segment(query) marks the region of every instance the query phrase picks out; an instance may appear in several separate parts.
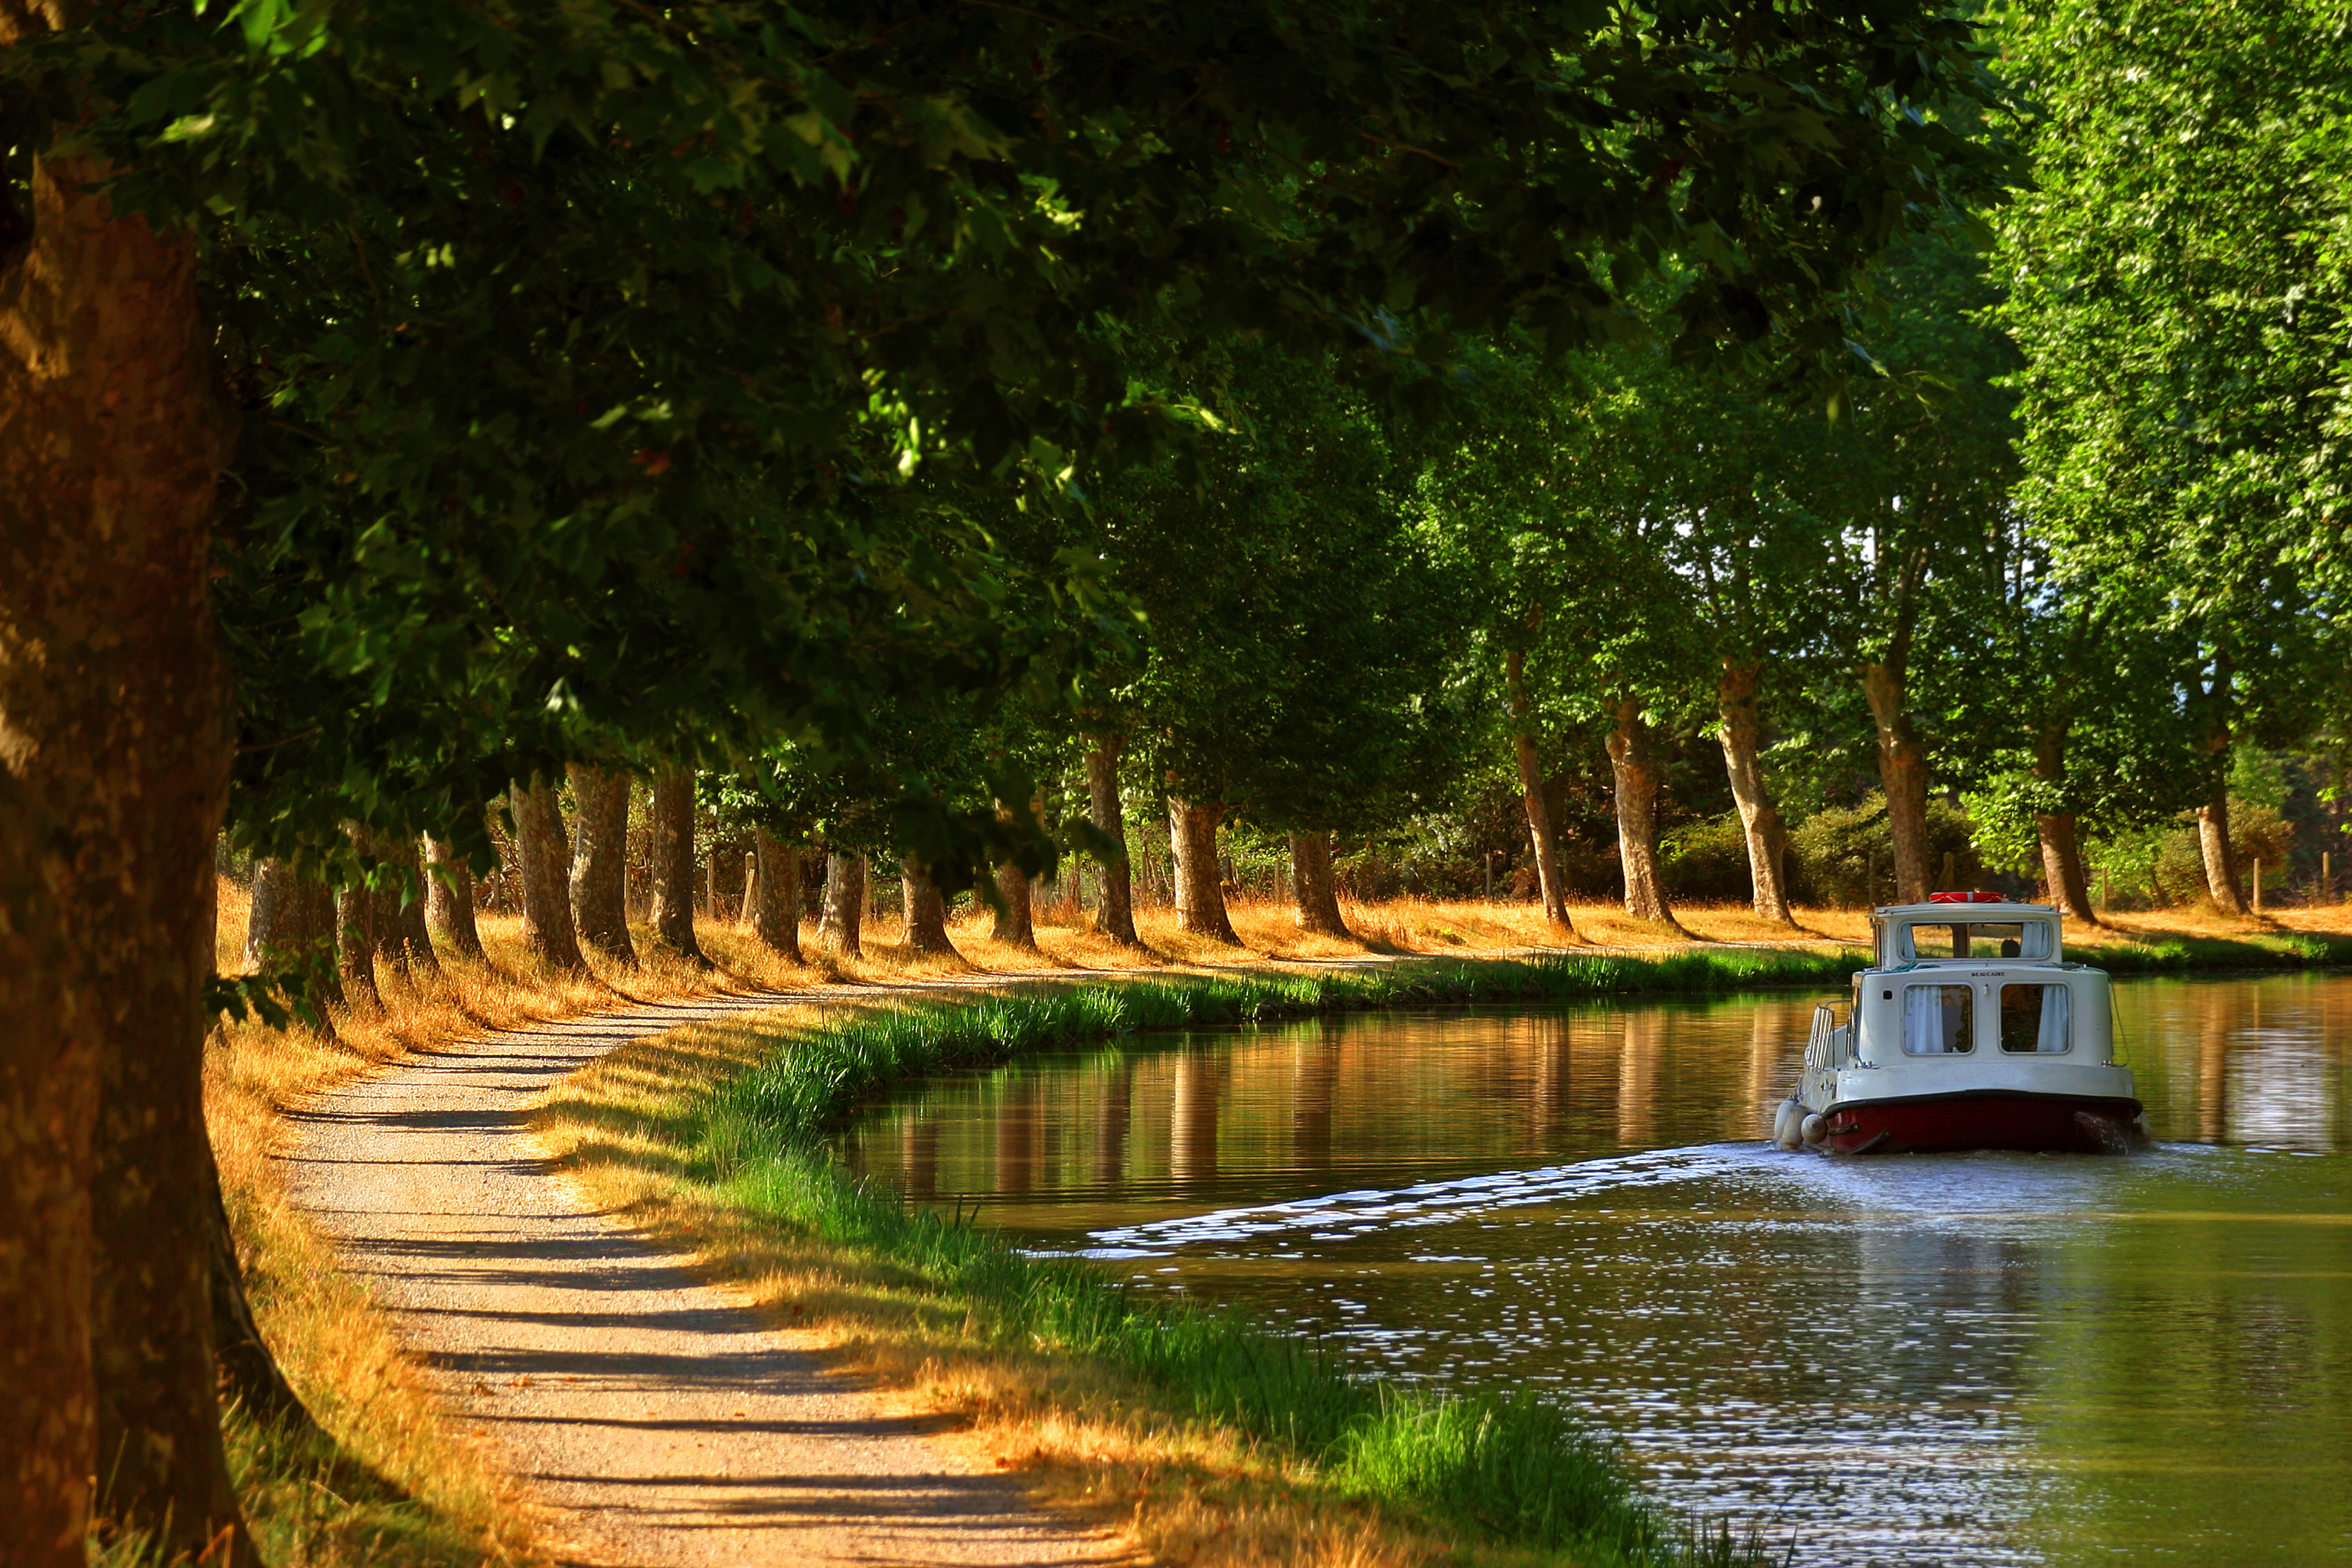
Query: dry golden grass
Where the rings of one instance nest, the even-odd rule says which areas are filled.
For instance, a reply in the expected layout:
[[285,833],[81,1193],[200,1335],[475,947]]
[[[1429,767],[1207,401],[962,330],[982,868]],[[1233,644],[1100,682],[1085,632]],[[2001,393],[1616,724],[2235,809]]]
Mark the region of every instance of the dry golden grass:
[[684,1178],[692,1101],[773,1047],[773,1037],[739,1025],[706,1025],[636,1043],[570,1077],[532,1113],[533,1132],[598,1206],[621,1211],[744,1290],[779,1325],[844,1369],[927,1413],[952,1415],[963,1425],[955,1440],[982,1466],[1020,1473],[1042,1504],[1116,1533],[1149,1561],[1230,1568],[1302,1564],[1316,1568],[1403,1568],[1439,1562],[1513,1565],[1538,1559],[1512,1550],[1467,1551],[1392,1514],[1316,1487],[1302,1465],[1268,1447],[1186,1415],[1150,1385],[1098,1363],[982,1341],[962,1305],[940,1299],[890,1259],[746,1218]]

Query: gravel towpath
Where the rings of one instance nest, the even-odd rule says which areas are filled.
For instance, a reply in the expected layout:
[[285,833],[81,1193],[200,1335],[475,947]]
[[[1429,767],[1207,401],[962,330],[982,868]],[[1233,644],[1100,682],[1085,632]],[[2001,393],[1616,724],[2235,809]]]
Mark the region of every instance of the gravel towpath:
[[[598,1056],[672,1027],[789,1006],[795,997],[754,996],[643,1007],[462,1042],[333,1092],[293,1116],[303,1141],[286,1161],[294,1191],[436,1374],[449,1404],[486,1435],[551,1515],[550,1542],[570,1561],[609,1568],[757,1568],[771,1564],[1068,1564],[1122,1561],[1118,1544],[1034,1511],[1018,1485],[940,1436],[943,1426],[824,1367],[803,1336],[768,1325],[738,1293],[702,1279],[616,1215],[594,1209],[535,1150],[523,1114],[541,1090]],[[827,987],[821,999],[848,998],[867,987]]]

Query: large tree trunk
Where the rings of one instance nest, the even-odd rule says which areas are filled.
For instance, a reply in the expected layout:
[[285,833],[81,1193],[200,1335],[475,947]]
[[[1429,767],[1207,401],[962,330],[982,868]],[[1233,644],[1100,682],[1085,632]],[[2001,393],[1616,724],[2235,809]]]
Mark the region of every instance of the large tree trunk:
[[852,853],[831,852],[827,857],[823,907],[816,934],[820,951],[838,956],[862,956],[861,931],[866,898],[864,857]]
[[1897,903],[1925,902],[1929,889],[1929,847],[1926,812],[1928,778],[1925,748],[1916,733],[1906,704],[1902,667],[1889,662],[1864,665],[1860,679],[1874,719],[1881,775],[1892,838]]
[[[11,1564],[81,1564],[95,1475],[108,1479],[107,1514],[155,1533],[163,1556],[205,1549],[251,1560],[217,1426],[203,1229],[202,985],[214,960],[205,940],[232,747],[226,674],[208,603],[215,485],[235,430],[196,300],[194,239],[156,235],[86,188],[110,172],[83,162],[41,158],[31,166],[29,223],[0,183],[0,1293],[7,1307],[0,1353],[0,1507]],[[0,5],[0,49],[47,30],[52,6]]]
[[1760,761],[1760,718],[1758,694],[1761,663],[1725,658],[1717,687],[1720,735],[1729,784],[1743,826],[1751,872],[1752,908],[1759,919],[1793,925],[1784,878],[1787,829],[1763,780]]
[[685,769],[665,768],[656,773],[650,817],[649,878],[652,903],[650,922],[656,941],[676,954],[707,963],[694,933],[695,871],[694,773]]
[[2231,842],[2226,781],[2217,784],[2213,799],[2197,809],[2198,832],[2209,893],[2218,910],[2231,914],[2244,914],[2249,910],[2238,881],[2238,869]]
[[1621,700],[1612,704],[1613,726],[1606,742],[1614,781],[1614,798],[1625,909],[1636,919],[1670,923],[1673,919],[1659,866],[1655,805],[1663,773],[1654,731],[1643,717],[1639,700]]
[[912,951],[922,953],[953,955],[955,952],[947,931],[945,898],[929,874],[928,866],[910,856],[901,858],[903,916],[901,942]]
[[757,828],[754,840],[755,872],[752,879],[750,916],[755,938],[774,952],[797,963],[803,961],[799,940],[799,920],[802,897],[801,858],[798,849],[782,845],[763,828]]
[[473,880],[469,866],[457,853],[449,840],[428,837],[425,843],[430,873],[426,892],[427,923],[458,952],[478,961],[485,957],[475,917]]
[[[2041,859],[2053,900],[2064,914],[2093,925],[2100,923],[2091,900],[2080,850],[2076,814],[2036,812],[2036,821]],[[2037,740],[2032,773],[2037,782],[2062,785],[2065,779],[2066,729],[2062,722],[2045,722]]]
[[1223,900],[1216,837],[1223,808],[1219,805],[1193,805],[1172,795],[1170,798],[1171,852],[1180,928],[1186,932],[1239,945]]
[[[335,962],[335,904],[333,892],[322,883],[299,879],[289,862],[275,858],[257,859],[242,967],[254,974],[276,968],[299,967],[321,989],[320,1001],[343,1001],[340,977]],[[321,1007],[316,1027],[331,1037],[334,1026]]]
[[1528,706],[1524,681],[1523,653],[1516,648],[1507,651],[1507,687],[1514,729],[1513,744],[1540,894],[1549,923],[1573,937],[1574,926],[1567,908],[1556,833],[1549,808],[1536,741],[1528,730]]
[[627,773],[574,763],[567,769],[576,805],[572,853],[569,875],[569,897],[581,943],[620,964],[635,964],[637,956],[627,927],[625,838],[631,784]]
[[380,1004],[375,968],[374,900],[373,891],[362,882],[337,888],[335,894],[335,941],[340,987],[347,1001],[361,995]]
[[369,833],[363,841],[383,867],[375,890],[373,926],[379,956],[404,976],[413,964],[437,974],[440,966],[425,928],[424,880],[416,840],[412,837],[387,838]]
[[528,951],[560,972],[576,973],[587,971],[572,918],[570,891],[571,855],[555,787],[541,774],[535,773],[530,782],[514,784],[512,796],[523,906],[523,939]]
[[1339,906],[1330,833],[1289,835],[1297,918],[1303,931],[1349,940],[1354,935],[1346,925]]
[[991,940],[1029,951],[1036,951],[1031,879],[1016,863],[1007,861],[996,868],[995,879],[1003,907],[996,914],[991,934]]
[[2205,750],[2218,761],[2211,799],[2197,810],[2198,832],[2208,891],[2216,908],[2223,913],[2243,915],[2249,909],[2239,885],[2237,866],[2231,838],[2226,758],[2233,739],[2229,711],[2232,694],[2232,675],[2226,663],[2221,665],[2206,699],[2213,713],[2207,725]]
[[1111,731],[1097,735],[1086,759],[1091,816],[1097,827],[1118,845],[1118,853],[1102,863],[1100,904],[1097,913],[1097,929],[1115,941],[1129,946],[1141,946],[1134,923],[1130,865],[1126,851],[1127,840],[1117,766],[1124,737]]

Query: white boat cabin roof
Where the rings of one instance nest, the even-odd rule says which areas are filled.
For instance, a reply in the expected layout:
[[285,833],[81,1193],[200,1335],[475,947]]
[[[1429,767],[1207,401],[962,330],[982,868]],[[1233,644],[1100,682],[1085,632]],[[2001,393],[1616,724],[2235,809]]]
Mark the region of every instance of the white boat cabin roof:
[[2054,906],[1998,900],[1979,896],[1950,895],[1928,902],[1876,907],[1871,913],[1879,969],[1944,963],[1981,965],[1989,962],[2057,965],[2063,959],[2060,911]]

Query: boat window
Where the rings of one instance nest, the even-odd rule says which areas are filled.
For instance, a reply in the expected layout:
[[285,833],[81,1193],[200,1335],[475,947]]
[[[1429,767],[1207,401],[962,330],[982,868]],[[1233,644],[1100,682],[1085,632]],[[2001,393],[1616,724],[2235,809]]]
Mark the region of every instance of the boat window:
[[2068,986],[2055,984],[2009,984],[2000,987],[1999,1026],[2001,1050],[2015,1053],[2062,1053],[2070,1049],[2071,1010]]
[[1906,960],[1949,958],[2046,960],[2051,954],[2049,921],[2014,922],[1914,923],[1905,930]]
[[1973,1047],[1972,1005],[1973,992],[1971,986],[1916,984],[1905,988],[1903,1050],[1908,1055],[1969,1054]]

